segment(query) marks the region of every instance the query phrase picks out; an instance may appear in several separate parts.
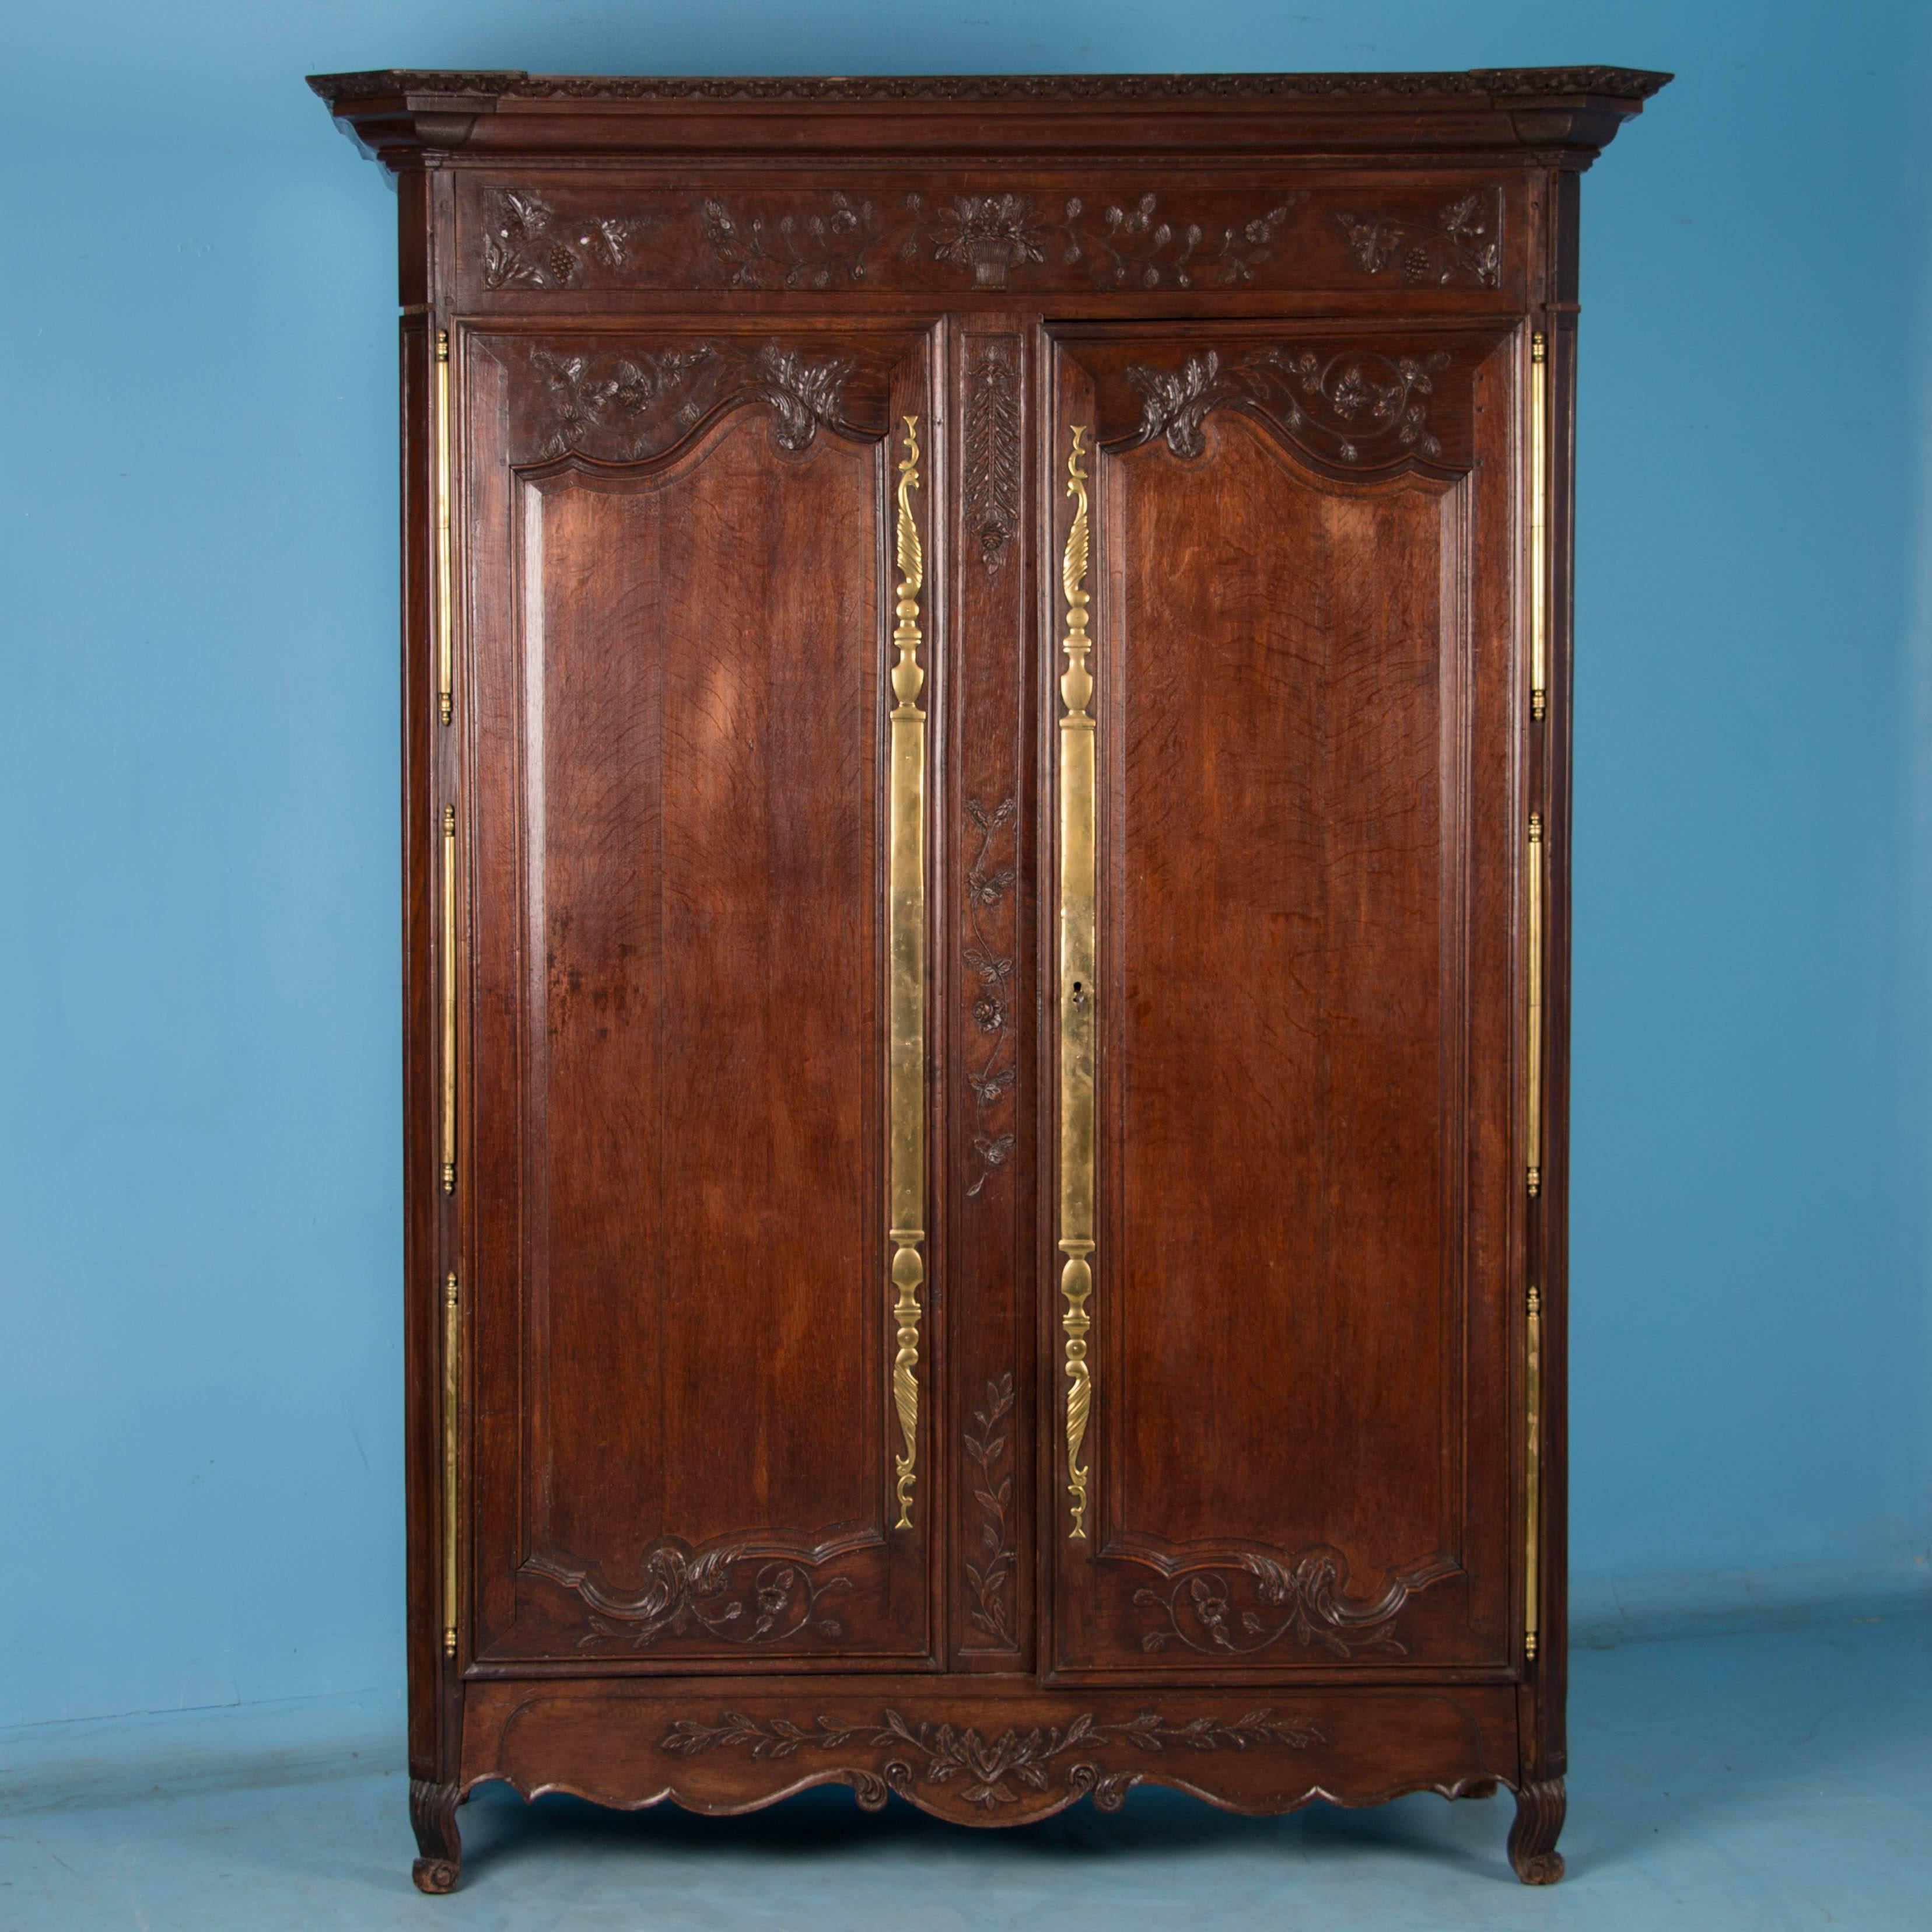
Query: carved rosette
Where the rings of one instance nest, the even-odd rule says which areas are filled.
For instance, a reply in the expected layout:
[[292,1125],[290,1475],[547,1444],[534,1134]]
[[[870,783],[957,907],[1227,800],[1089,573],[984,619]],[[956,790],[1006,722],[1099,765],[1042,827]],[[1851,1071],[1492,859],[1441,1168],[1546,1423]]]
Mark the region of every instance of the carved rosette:
[[535,455],[538,459],[574,453],[614,463],[648,460],[674,446],[714,411],[737,400],[761,403],[772,412],[772,437],[781,448],[796,453],[808,448],[820,428],[838,423],[844,384],[854,366],[850,357],[814,360],[776,341],[749,346],[725,340],[658,352],[624,355],[558,352],[534,347],[527,352],[543,394]]
[[807,1636],[836,1641],[845,1635],[844,1626],[826,1605],[826,1599],[852,1589],[850,1576],[818,1575],[820,1560],[806,1555],[776,1556],[740,1544],[718,1544],[698,1550],[674,1537],[654,1544],[644,1556],[645,1588],[632,1596],[607,1590],[587,1572],[540,1555],[528,1567],[579,1596],[592,1612],[580,1648],[611,1640],[626,1641],[636,1650],[648,1649],[664,1638],[698,1638],[753,1648]]
[[1445,351],[1420,357],[1389,356],[1370,351],[1322,352],[1258,349],[1229,364],[1214,350],[1189,357],[1177,370],[1132,364],[1126,373],[1144,398],[1138,440],[1164,438],[1174,455],[1192,460],[1205,451],[1203,423],[1211,410],[1232,406],[1259,416],[1318,456],[1348,466],[1380,466],[1411,457],[1438,459],[1443,447],[1427,422],[1435,378],[1452,359]]
[[1328,1742],[1324,1733],[1312,1724],[1276,1718],[1264,1708],[1231,1720],[1204,1716],[1176,1724],[1151,1709],[1125,1723],[1106,1724],[1086,1712],[1060,1726],[1004,1730],[989,1738],[975,1726],[910,1719],[889,1708],[875,1720],[860,1724],[820,1714],[808,1726],[782,1717],[758,1718],[740,1712],[723,1712],[715,1723],[678,1719],[660,1742],[661,1750],[691,1759],[717,1749],[743,1750],[756,1760],[783,1760],[804,1750],[841,1754],[864,1748],[891,1753],[880,1772],[848,1768],[843,1773],[870,1809],[883,1802],[885,1788],[910,1797],[923,1786],[957,1784],[964,1804],[985,1811],[1023,1802],[1024,1793],[1046,1793],[1057,1778],[1069,1796],[1092,1795],[1100,1809],[1117,1809],[1140,1774],[1130,1771],[1103,1772],[1094,1754],[1118,1748],[1144,1754],[1277,1748],[1299,1752]]
[[[1395,1634],[1396,1620],[1412,1597],[1457,1569],[1452,1563],[1437,1563],[1396,1576],[1378,1598],[1358,1599],[1347,1594],[1348,1562],[1339,1551],[1322,1545],[1286,1558],[1244,1552],[1234,1570],[1195,1570],[1174,1579],[1165,1588],[1142,1588],[1133,1594],[1134,1605],[1157,1612],[1157,1621],[1141,1637],[1143,1650],[1155,1654],[1176,1644],[1208,1654],[1226,1657],[1258,1654],[1287,1637],[1304,1648],[1321,1648],[1344,1660],[1366,1652],[1401,1657],[1408,1652]],[[1244,1594],[1252,1599],[1246,1608],[1238,1600]]]

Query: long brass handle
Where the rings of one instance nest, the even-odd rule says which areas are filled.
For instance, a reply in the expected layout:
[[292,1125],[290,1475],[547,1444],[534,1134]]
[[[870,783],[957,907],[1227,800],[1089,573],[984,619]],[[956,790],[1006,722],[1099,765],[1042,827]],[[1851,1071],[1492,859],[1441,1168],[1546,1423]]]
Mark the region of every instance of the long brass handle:
[[1538,1197],[1540,1190],[1543,1064],[1543,924],[1544,827],[1541,813],[1532,812],[1528,822],[1527,856],[1528,881],[1526,1062],[1526,1190],[1532,1199]]
[[896,1351],[891,1387],[905,1449],[896,1460],[899,1528],[910,1528],[917,1456],[919,1389],[916,1375],[921,1314],[925,1174],[925,903],[923,809],[926,716],[916,702],[926,676],[916,658],[921,641],[918,598],[922,584],[922,551],[909,494],[919,484],[918,418],[907,416],[898,489],[897,560],[900,575],[892,685],[897,702],[890,715],[890,748],[889,958],[889,1179]]
[[442,1412],[443,1480],[442,1483],[444,1645],[446,1655],[454,1658],[457,1652],[459,1615],[460,1478],[462,1322],[458,1278],[453,1271],[446,1276],[444,1297]]
[[448,331],[438,331],[436,339],[436,619],[438,648],[438,713],[440,723],[448,726],[453,719],[453,605],[451,523],[452,476],[450,391],[450,342]]
[[1096,721],[1088,709],[1094,688],[1090,669],[1087,578],[1090,547],[1088,472],[1081,466],[1086,425],[1074,425],[1066,493],[1077,502],[1063,558],[1063,585],[1067,608],[1060,726],[1060,1211],[1066,1398],[1066,1427],[1071,1540],[1086,1540],[1089,1470],[1080,1460],[1091,1406],[1093,1385],[1086,1340],[1093,1324],[1087,1308],[1093,1285],[1089,1257],[1094,1250],[1095,1086],[1097,993],[1096,982]]
[[442,1187],[445,1195],[454,1194],[456,1182],[456,1115],[458,1023],[457,928],[458,903],[456,817],[454,805],[445,805],[441,823],[443,837],[442,968],[442,1043],[441,1072]]
[[1532,638],[1531,703],[1532,719],[1541,721],[1546,709],[1549,582],[1547,538],[1548,523],[1548,374],[1546,338],[1540,332],[1532,335],[1530,379]]

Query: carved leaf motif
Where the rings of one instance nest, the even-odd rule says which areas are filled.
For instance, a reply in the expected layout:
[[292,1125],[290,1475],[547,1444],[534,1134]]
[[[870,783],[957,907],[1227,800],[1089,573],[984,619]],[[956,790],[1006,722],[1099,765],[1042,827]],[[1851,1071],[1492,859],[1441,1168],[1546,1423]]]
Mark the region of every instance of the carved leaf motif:
[[1144,1587],[1134,1592],[1133,1604],[1160,1612],[1160,1622],[1142,1636],[1144,1651],[1156,1654],[1175,1642],[1206,1654],[1231,1656],[1258,1653],[1288,1636],[1304,1648],[1318,1646],[1344,1659],[1364,1651],[1403,1656],[1407,1650],[1394,1634],[1396,1619],[1411,1597],[1455,1570],[1454,1564],[1439,1562],[1394,1577],[1378,1598],[1357,1600],[1346,1595],[1347,1563],[1338,1551],[1321,1545],[1285,1558],[1258,1552],[1242,1552],[1239,1568],[1252,1580],[1255,1597],[1269,1616],[1252,1610],[1237,1615],[1228,1576],[1216,1570],[1187,1573],[1164,1588]]
[[572,221],[562,220],[551,206],[532,193],[490,187],[482,196],[484,284],[488,288],[565,289],[582,282],[591,268],[614,273],[628,266],[628,244],[634,233],[649,224],[642,216],[592,216]]
[[1011,1414],[1015,1404],[1014,1376],[1010,1372],[986,1382],[982,1405],[973,1412],[972,1425],[962,1438],[966,1454],[979,1473],[973,1493],[983,1514],[979,1537],[986,1562],[964,1566],[975,1601],[969,1617],[974,1627],[993,1640],[992,1647],[1013,1648],[1016,1642],[1008,1594],[1016,1552],[1007,1536],[1007,1513],[1012,1489],[1010,1474],[996,1474],[1006,1457],[1009,1443],[998,1426]]
[[698,1635],[748,1646],[779,1642],[808,1632],[836,1640],[844,1634],[841,1622],[821,1607],[825,1600],[853,1588],[849,1576],[817,1576],[814,1564],[806,1559],[773,1560],[734,1544],[712,1545],[694,1552],[680,1539],[668,1538],[652,1545],[644,1557],[645,1586],[628,1598],[608,1592],[581,1569],[572,1569],[540,1556],[530,1566],[578,1594],[594,1612],[580,1648],[601,1641],[624,1640],[638,1649],[649,1648],[662,1637]]
[[1497,187],[1471,193],[1437,212],[1430,227],[1420,229],[1388,217],[1366,216],[1339,211],[1334,216],[1355,262],[1367,274],[1378,274],[1400,259],[1403,280],[1412,286],[1448,286],[1463,277],[1479,287],[1494,288],[1499,284],[1501,269],[1502,189]]
[[1011,364],[1001,356],[987,352],[975,359],[967,374],[967,410],[964,434],[965,515],[968,530],[980,544],[982,560],[990,576],[1000,568],[1021,514],[1020,419],[1016,374]]
[[1175,455],[1192,460],[1204,453],[1204,418],[1218,407],[1242,409],[1270,420],[1311,450],[1348,466],[1374,460],[1386,463],[1410,453],[1431,460],[1442,454],[1442,444],[1427,428],[1427,408],[1436,375],[1450,364],[1448,352],[1394,358],[1376,352],[1328,354],[1267,349],[1254,350],[1228,365],[1214,350],[1190,356],[1175,370],[1136,364],[1126,372],[1143,398],[1139,438],[1164,437]]
[[[968,938],[961,956],[979,983],[970,995],[973,1024],[987,1042],[983,1059],[967,1068],[967,1081],[982,1113],[1001,1102],[1013,1084],[1016,1070],[1012,1056],[1010,987],[1016,964],[1011,949],[1011,912],[1004,909],[1017,879],[1013,864],[993,860],[994,845],[1015,822],[1017,801],[1009,796],[989,811],[978,799],[968,798],[964,808],[980,836],[978,848],[965,878]],[[1016,1144],[1012,1133],[997,1130],[1002,1123],[988,1122],[987,1130],[973,1136],[972,1145],[980,1165],[964,1192],[968,1198],[977,1198]]]
[[816,362],[777,342],[766,342],[749,350],[734,342],[713,342],[653,353],[620,356],[530,350],[530,366],[542,382],[545,406],[539,422],[539,458],[574,452],[608,461],[640,460],[672,447],[714,410],[740,398],[763,401],[772,412],[772,439],[783,448],[796,453],[808,447],[819,427],[836,424],[853,359],[838,357]]

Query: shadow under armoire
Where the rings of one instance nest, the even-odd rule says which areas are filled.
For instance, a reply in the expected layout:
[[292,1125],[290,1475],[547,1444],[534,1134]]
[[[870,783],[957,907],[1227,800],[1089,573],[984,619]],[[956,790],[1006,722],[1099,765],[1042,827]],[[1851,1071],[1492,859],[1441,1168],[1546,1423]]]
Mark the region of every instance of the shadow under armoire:
[[1517,1874],[1550,1881],[1564,1808],[1565,1252],[1572,439],[1580,174],[1666,76],[1584,67],[1448,74],[712,80],[380,71],[313,83],[399,187],[404,531],[410,1737],[418,1884],[456,1883],[460,1801],[478,1782],[734,1811],[827,1780],[970,1823],[1014,1823],[1154,1780],[1244,1811],[1514,1789]]

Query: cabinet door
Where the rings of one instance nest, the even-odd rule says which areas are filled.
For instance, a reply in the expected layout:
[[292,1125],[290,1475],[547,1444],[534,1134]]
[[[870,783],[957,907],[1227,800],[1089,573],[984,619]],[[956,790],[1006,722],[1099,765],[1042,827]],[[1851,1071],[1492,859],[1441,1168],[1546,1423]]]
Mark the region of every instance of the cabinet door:
[[928,336],[915,329],[800,325],[782,330],[680,326],[458,332],[461,554],[466,596],[470,945],[464,1218],[470,1257],[470,1577],[479,1661],[572,1660],[605,1670],[901,1666],[928,1658],[934,1325],[926,1318],[924,734],[924,660],[923,548],[932,465]]
[[1511,522],[1515,338],[1470,331],[1334,324],[1262,331],[1250,324],[1063,332],[1056,351],[1052,635],[1041,708],[1057,777],[1046,926],[1059,1063],[1046,1089],[1058,1160],[1043,1336],[1056,1386],[1050,1526],[1055,1670],[1336,1674],[1508,1668],[1511,1634],[1514,1262],[1520,1218],[1514,912],[1520,826]]

